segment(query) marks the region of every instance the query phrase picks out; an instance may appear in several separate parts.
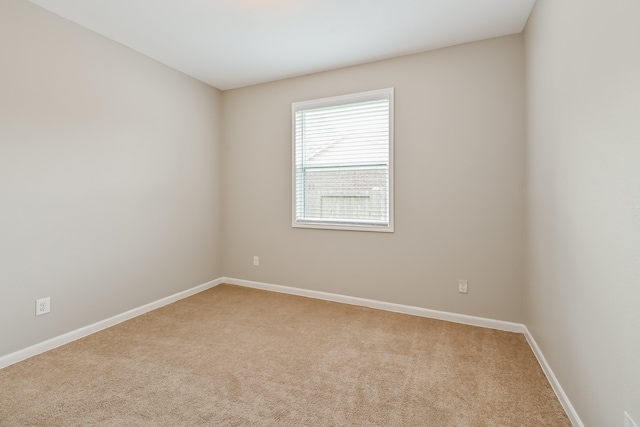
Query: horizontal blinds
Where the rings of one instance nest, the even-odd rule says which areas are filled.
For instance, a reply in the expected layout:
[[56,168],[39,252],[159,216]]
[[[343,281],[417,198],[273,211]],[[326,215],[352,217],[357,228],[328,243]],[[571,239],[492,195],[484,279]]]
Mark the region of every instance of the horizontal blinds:
[[375,99],[357,100],[336,105],[301,108],[294,111],[295,165],[295,214],[297,222],[376,226],[385,227],[389,224],[390,146],[390,97]]

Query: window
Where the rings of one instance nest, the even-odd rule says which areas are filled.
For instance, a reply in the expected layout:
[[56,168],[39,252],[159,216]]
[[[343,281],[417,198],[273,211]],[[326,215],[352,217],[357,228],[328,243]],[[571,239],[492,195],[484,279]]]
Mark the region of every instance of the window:
[[393,226],[393,88],[292,104],[293,126],[293,227],[299,227],[392,232]]

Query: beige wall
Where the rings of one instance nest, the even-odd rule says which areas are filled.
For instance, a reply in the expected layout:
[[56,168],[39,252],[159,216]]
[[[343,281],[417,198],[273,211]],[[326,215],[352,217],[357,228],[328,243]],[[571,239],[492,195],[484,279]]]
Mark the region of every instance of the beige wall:
[[623,411],[627,410],[638,423],[640,416],[640,3],[632,0],[538,0],[526,30],[527,93],[528,105],[528,185],[525,308],[525,321],[586,426],[622,426]]
[[[220,92],[22,0],[0,1],[0,255],[0,356],[222,276],[221,249],[219,139]],[[51,296],[52,312],[46,316],[34,317],[36,298]]]
[[[511,321],[521,321],[521,306],[524,154],[524,60],[521,34],[371,64],[223,92],[224,188],[224,276],[309,289]],[[299,229],[291,228],[291,102],[388,87],[395,87],[395,233],[379,233]],[[457,279],[469,279],[469,295],[457,293]],[[260,256],[260,267],[252,267],[252,255]]]

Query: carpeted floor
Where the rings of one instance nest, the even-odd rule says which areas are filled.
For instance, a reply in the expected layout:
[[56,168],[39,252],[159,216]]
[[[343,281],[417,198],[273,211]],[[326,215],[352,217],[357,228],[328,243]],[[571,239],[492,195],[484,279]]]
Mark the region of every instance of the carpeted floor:
[[568,419],[522,335],[329,302],[226,285],[222,285],[88,337],[0,370],[0,426],[457,426],[571,426]]

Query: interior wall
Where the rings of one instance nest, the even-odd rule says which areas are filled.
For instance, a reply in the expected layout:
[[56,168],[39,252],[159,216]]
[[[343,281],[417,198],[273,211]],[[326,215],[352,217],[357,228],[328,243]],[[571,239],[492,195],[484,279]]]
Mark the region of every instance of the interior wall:
[[[379,62],[223,92],[224,192],[223,216],[224,274],[229,277],[308,289],[510,321],[521,322],[522,301],[524,137],[524,59],[522,35],[515,35]],[[291,103],[388,87],[395,87],[395,233],[320,230],[292,228]],[[469,294],[458,294],[458,279],[469,280]],[[260,267],[252,267],[253,256],[260,256]]]
[[526,29],[528,160],[525,322],[586,426],[623,426],[623,411],[627,410],[635,421],[640,420],[640,68],[640,3],[632,0],[538,0]]
[[[220,155],[221,92],[22,0],[1,0],[0,9],[0,219],[0,351],[1,356],[222,276],[221,260]],[[50,296],[52,312],[35,318],[35,299]]]

